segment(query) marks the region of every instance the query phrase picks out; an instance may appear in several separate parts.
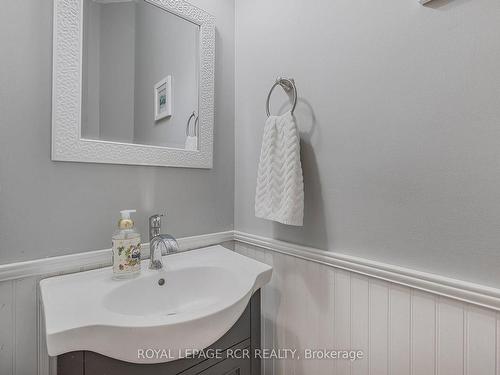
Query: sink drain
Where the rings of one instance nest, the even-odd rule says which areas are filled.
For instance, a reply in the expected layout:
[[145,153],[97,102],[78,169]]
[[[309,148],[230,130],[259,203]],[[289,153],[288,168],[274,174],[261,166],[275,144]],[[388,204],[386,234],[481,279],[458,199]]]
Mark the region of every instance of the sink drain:
[[166,279],[162,278],[158,280],[158,284],[159,286],[163,286],[165,284],[165,280]]

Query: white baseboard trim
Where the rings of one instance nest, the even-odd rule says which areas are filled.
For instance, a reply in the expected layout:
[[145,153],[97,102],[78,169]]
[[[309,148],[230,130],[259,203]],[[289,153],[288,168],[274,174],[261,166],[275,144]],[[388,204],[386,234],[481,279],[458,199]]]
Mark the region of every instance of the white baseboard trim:
[[[112,253],[110,248],[105,250],[100,250],[34,260],[0,265],[0,282],[4,281],[44,275],[48,275],[66,272],[70,272],[107,266],[111,265],[112,259]],[[202,235],[182,238],[178,239],[179,245],[182,251],[191,250],[197,248],[209,246],[220,243],[233,240],[234,235],[233,231],[222,232]],[[149,258],[149,244],[142,244],[142,258],[145,259]]]
[[322,264],[375,278],[454,299],[495,310],[500,311],[500,289],[454,279],[442,276],[370,260],[289,243],[246,233],[235,231],[234,236],[235,241]]
[[[495,310],[500,312],[500,289],[454,279],[438,275],[370,260],[294,244],[237,231],[222,232],[182,238],[178,239],[182,251],[214,245],[229,241],[234,241],[247,244],[268,250],[288,255],[390,282]],[[111,250],[108,249],[15,263],[0,265],[0,282],[30,277],[70,272],[107,266],[111,265]],[[149,244],[143,244],[143,258],[149,258]]]

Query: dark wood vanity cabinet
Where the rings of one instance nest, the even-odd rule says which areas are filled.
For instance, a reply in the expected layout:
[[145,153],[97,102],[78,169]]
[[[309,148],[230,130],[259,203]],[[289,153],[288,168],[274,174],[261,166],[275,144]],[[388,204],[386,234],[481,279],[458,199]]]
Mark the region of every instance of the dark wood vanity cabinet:
[[[245,311],[235,324],[222,338],[207,349],[217,349],[222,355],[215,358],[200,358],[182,359],[170,362],[158,364],[134,364],[113,359],[93,352],[83,351],[68,353],[57,357],[57,375],[261,375],[261,360],[255,355],[255,350],[260,348],[260,291],[257,291],[253,296]],[[248,352],[249,356],[241,355]],[[240,355],[230,355],[236,353]]]

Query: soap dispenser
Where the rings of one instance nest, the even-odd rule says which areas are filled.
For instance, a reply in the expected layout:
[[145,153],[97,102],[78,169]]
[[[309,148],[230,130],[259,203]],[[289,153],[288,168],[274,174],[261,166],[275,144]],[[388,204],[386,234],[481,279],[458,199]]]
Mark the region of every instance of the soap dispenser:
[[113,267],[113,277],[116,279],[120,279],[132,277],[140,273],[141,267],[141,242],[140,235],[135,229],[133,220],[131,218],[130,214],[136,212],[136,210],[124,210],[119,212],[121,213],[121,218],[118,223],[118,230],[112,235]]

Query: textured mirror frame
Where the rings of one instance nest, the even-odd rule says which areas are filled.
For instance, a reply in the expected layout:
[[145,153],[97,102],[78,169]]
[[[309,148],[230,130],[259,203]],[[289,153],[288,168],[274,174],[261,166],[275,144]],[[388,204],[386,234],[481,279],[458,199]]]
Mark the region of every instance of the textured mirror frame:
[[215,17],[183,0],[144,0],[149,3],[172,13],[200,27],[199,49],[200,53],[199,69],[199,149],[195,151],[155,146],[86,139],[81,139],[82,59],[83,35],[83,0],[54,0],[52,123],[52,160],[56,161],[161,166],[196,168],[212,168],[213,162],[214,93],[215,55]]

